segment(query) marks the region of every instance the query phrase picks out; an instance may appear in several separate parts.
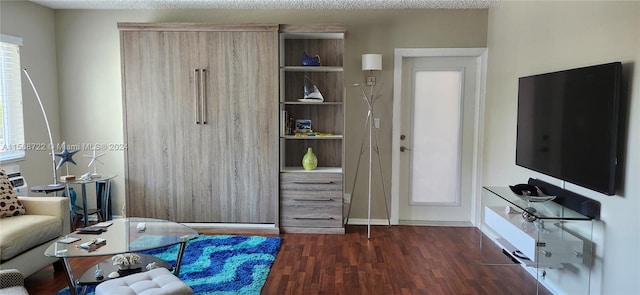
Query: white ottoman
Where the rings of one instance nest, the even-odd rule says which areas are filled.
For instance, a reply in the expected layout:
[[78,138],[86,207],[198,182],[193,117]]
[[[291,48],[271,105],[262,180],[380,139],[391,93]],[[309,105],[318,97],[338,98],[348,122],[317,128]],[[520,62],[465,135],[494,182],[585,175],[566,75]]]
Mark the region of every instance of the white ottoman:
[[152,270],[131,275],[120,278],[112,279],[101,283],[96,287],[95,294],[98,295],[182,295],[189,295],[193,294],[193,290],[178,278],[171,273],[165,268],[158,268]]

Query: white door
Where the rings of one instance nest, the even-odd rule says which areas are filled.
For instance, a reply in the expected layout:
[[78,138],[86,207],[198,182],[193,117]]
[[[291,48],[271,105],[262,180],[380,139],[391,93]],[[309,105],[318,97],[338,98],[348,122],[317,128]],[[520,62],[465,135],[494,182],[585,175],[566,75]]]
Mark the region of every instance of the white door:
[[397,204],[397,222],[401,224],[457,225],[471,226],[474,215],[474,194],[476,182],[477,130],[479,110],[480,66],[477,56],[436,56],[434,57],[406,57],[402,59],[401,88],[398,130],[399,148],[393,152],[398,153]]

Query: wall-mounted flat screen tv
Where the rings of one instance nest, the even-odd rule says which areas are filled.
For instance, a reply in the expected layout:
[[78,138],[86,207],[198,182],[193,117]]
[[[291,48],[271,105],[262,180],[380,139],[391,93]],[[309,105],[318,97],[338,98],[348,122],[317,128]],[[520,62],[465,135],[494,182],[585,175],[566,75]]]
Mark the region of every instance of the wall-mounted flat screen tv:
[[622,67],[620,62],[610,63],[524,77],[519,78],[517,124],[516,165],[523,167],[593,190],[609,195],[615,194],[619,111]]

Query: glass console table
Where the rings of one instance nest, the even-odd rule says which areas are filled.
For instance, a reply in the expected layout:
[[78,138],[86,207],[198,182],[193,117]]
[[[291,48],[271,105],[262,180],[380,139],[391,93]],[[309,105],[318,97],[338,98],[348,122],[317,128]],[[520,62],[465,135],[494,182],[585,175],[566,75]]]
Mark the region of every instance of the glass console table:
[[484,187],[482,191],[482,218],[481,225],[482,235],[480,243],[482,263],[490,265],[507,265],[522,266],[538,280],[536,293],[541,290],[540,284],[553,293],[589,294],[590,286],[590,275],[592,263],[592,243],[593,219],[552,201],[552,197],[532,197],[515,195],[509,187]]

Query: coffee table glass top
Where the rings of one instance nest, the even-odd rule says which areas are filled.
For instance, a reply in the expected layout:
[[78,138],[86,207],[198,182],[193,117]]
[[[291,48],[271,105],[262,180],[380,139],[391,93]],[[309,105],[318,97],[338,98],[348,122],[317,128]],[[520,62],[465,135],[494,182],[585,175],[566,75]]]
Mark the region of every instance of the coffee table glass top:
[[[145,218],[122,218],[109,221],[113,224],[106,228],[108,231],[98,234],[79,234],[75,231],[66,237],[76,237],[82,240],[67,244],[56,241],[49,246],[45,252],[45,256],[63,258],[111,255],[132,252],[147,250],[164,247],[188,241],[197,237],[198,233],[194,229],[179,223],[164,220]],[[81,248],[80,245],[95,238],[101,238],[106,239],[106,243],[102,245],[88,249]],[[137,228],[140,223],[144,223],[145,229],[140,231]]]

